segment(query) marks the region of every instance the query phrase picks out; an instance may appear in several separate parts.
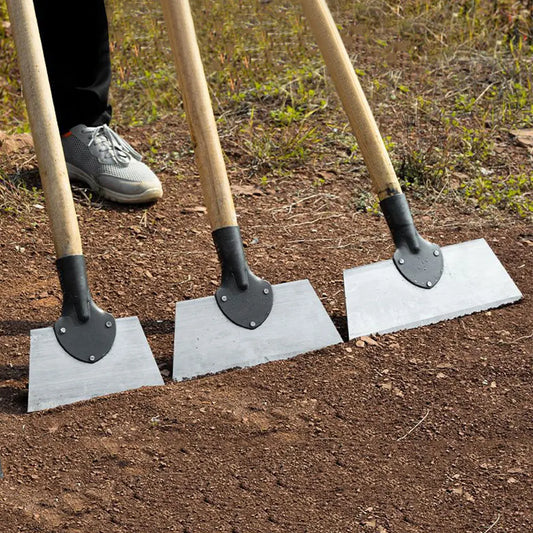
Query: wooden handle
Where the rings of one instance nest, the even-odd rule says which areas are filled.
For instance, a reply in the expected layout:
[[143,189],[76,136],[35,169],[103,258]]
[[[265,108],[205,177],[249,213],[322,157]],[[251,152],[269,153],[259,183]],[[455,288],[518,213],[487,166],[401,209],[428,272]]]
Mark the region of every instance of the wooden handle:
[[375,190],[380,200],[402,192],[400,185],[381,136],[374,118],[333,18],[325,0],[301,0],[302,8],[317,42],[327,68],[332,78],[362,153]]
[[82,254],[81,240],[64,156],[40,39],[33,0],[8,0],[7,4],[9,16],[12,26],[19,63],[24,94],[49,218],[52,232],[56,255],[58,259],[65,256]]
[[212,230],[230,226],[238,226],[231,192],[204,71],[198,46],[190,7],[188,0],[161,0],[165,20],[168,32],[186,112],[194,147],[204,197]]

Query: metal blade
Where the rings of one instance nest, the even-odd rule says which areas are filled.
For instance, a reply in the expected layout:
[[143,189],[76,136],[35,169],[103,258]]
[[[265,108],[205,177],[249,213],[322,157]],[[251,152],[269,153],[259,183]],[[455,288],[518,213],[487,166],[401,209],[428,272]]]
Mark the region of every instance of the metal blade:
[[523,296],[485,240],[479,239],[442,248],[444,263],[444,271],[442,277],[436,286],[430,289],[416,287],[401,276],[391,260],[384,261],[344,271],[344,277],[349,339],[364,335],[381,334],[422,326],[515,302]]
[[93,364],[82,362],[67,354],[59,344],[52,327],[32,330],[30,336],[30,354],[28,412],[51,408],[96,397],[138,388],[145,386],[162,385],[163,381],[157,365],[137,317],[129,317],[116,320],[117,332],[113,347],[104,358]]
[[342,342],[342,339],[308,280],[302,280],[273,286],[274,301],[272,310],[266,321],[258,329],[251,330],[240,327],[232,323],[219,309],[214,297],[209,297],[177,303],[176,308],[173,379],[178,381],[237,367],[247,367],[271,361],[289,358],[299,354]]

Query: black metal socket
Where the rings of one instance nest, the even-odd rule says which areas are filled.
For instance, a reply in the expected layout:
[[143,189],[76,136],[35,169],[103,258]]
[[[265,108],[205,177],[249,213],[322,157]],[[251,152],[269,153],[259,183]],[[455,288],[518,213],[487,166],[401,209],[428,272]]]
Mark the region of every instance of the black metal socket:
[[257,329],[268,317],[273,307],[273,291],[270,283],[254,275],[247,264],[240,230],[238,226],[229,226],[215,230],[212,234],[222,270],[221,285],[217,290],[215,296],[218,306],[226,317],[235,324],[247,329]]
[[54,329],[57,340],[64,350],[73,357],[83,362],[94,363],[102,359],[110,350],[114,342],[116,334],[116,325],[114,317],[100,309],[93,301],[89,289],[87,277],[85,260],[83,255],[64,256],[56,261],[56,265],[63,296],[62,316],[54,323]]
[[391,232],[396,248],[393,258],[393,262],[401,274],[411,283],[421,288],[430,289],[436,285],[442,276],[444,266],[442,252],[439,246],[423,239],[417,232],[405,194],[399,193],[380,201],[380,206]]

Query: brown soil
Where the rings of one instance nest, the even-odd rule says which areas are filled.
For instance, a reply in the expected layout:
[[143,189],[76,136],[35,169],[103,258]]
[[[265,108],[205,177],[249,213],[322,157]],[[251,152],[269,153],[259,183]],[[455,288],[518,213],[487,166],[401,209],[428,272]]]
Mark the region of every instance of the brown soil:
[[[383,336],[361,347],[354,341],[284,361],[180,383],[170,382],[175,301],[211,295],[218,283],[219,270],[202,201],[193,158],[189,153],[175,161],[159,155],[155,164],[165,187],[165,198],[146,210],[88,201],[79,189],[75,195],[93,295],[98,304],[118,317],[138,315],[167,383],[161,387],[133,391],[40,413],[26,415],[29,329],[50,325],[59,316],[61,296],[53,264],[53,248],[44,212],[36,206],[17,216],[2,215],[0,242],[0,458],[4,475],[0,483],[0,532],[215,532],[439,532],[533,532],[532,456],[533,230],[527,224],[510,217],[488,218],[469,208],[410,200],[422,234],[443,245],[485,237],[525,296],[521,303],[422,328]],[[342,275],[344,269],[391,257],[392,246],[383,218],[353,210],[354,189],[361,184],[355,174],[332,174],[333,170],[302,168],[294,179],[274,179],[264,188],[257,188],[237,165],[230,170],[248,258],[254,272],[274,283],[308,278],[346,339]],[[168,123],[160,155],[190,144],[184,124]],[[126,132],[135,146],[145,152],[146,141],[163,123]],[[312,185],[320,171],[327,177],[323,186]],[[28,176],[28,185],[38,185],[36,175]]]

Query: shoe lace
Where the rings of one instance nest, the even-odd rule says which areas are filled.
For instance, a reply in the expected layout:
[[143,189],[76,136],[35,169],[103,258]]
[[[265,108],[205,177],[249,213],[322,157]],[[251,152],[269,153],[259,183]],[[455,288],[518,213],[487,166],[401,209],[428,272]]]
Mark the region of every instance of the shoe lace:
[[94,146],[103,157],[103,159],[111,158],[116,164],[127,164],[132,157],[141,161],[141,155],[136,151],[123,139],[117,134],[107,125],[102,125],[92,129],[88,147]]

